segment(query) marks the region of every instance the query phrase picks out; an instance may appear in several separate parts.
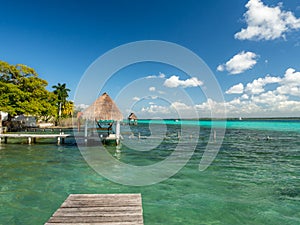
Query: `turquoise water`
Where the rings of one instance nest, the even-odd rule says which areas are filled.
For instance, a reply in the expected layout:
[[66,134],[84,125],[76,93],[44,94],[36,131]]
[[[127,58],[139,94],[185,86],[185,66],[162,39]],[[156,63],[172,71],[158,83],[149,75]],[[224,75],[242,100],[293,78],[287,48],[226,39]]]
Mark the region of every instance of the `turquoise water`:
[[266,130],[289,131],[293,131],[300,132],[300,120],[249,120],[239,121],[235,120],[231,121],[214,120],[216,121],[202,120],[197,121],[195,120],[139,120],[139,123],[143,123],[145,124],[149,123],[156,124],[171,124],[175,125],[177,124],[192,125],[196,125],[206,127],[211,127],[213,123],[214,127],[219,127],[223,128],[223,127],[235,129],[247,129]]
[[[42,143],[29,146],[25,144],[0,144],[0,225],[15,224],[26,224],[35,225],[45,223],[70,193],[142,193],[144,216],[145,224],[164,224],[168,225],[179,224],[280,224],[300,224],[300,121],[229,121],[223,143],[217,157],[209,168],[203,172],[198,171],[199,162],[209,139],[210,132],[209,121],[200,121],[201,126],[200,135],[196,149],[192,157],[185,167],[172,177],[160,183],[148,186],[138,187],[126,186],[114,183],[96,173],[84,160],[73,140],[68,140],[65,146],[56,146],[55,141],[49,140],[52,144]],[[124,145],[119,150],[112,146],[107,148],[110,153],[124,162],[136,165],[148,165],[156,162],[168,156],[177,143],[176,139],[165,139],[162,143],[150,152],[135,151]],[[146,135],[149,130],[147,122],[132,128],[134,133],[139,132]],[[176,133],[180,128],[180,124],[168,124],[168,134]],[[188,121],[194,125],[199,121]],[[163,125],[155,124],[158,128]]]

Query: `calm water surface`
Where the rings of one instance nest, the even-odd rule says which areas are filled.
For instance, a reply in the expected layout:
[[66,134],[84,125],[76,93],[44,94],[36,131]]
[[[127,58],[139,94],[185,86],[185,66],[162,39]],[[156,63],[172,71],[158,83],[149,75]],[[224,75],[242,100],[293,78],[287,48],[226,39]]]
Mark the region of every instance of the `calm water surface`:
[[[0,145],[0,225],[17,224],[26,224],[35,225],[45,223],[70,193],[142,193],[145,225],[164,224],[168,225],[179,224],[286,224],[300,224],[300,121],[263,121],[257,122],[238,121],[228,122],[226,134],[220,152],[210,167],[203,172],[198,171],[199,162],[209,139],[210,129],[208,124],[201,124],[200,136],[195,152],[188,164],[175,175],[167,180],[151,186],[139,187],[126,186],[114,183],[99,175],[87,165],[78,149],[71,139],[65,146],[42,143],[31,145],[12,143]],[[167,156],[177,143],[175,139],[164,141],[152,151],[148,152],[135,151],[123,145],[121,149],[121,153],[117,153],[115,147],[106,148],[114,157],[118,157],[121,161],[138,165],[148,165],[156,162]],[[147,123],[143,123],[133,129],[147,135],[149,128]],[[181,125],[169,124],[168,133],[176,133]]]

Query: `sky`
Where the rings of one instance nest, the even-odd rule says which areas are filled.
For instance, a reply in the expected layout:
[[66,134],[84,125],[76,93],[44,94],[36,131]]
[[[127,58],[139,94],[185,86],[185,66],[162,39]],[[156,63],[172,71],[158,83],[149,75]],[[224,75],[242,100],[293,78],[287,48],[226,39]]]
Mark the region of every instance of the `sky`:
[[[88,90],[93,88],[97,90],[97,95],[107,92],[116,102],[125,117],[134,111],[139,118],[171,118],[224,117],[224,111],[227,117],[300,117],[300,0],[286,0],[281,2],[276,0],[235,0],[225,1],[221,0],[209,1],[188,0],[184,1],[143,1],[139,0],[123,1],[118,0],[106,1],[97,0],[73,1],[69,0],[61,1],[54,0],[36,1],[1,1],[0,31],[0,59],[11,64],[25,64],[35,69],[40,77],[48,81],[48,89],[58,83],[66,83],[71,90],[69,99],[82,107],[89,105],[97,97],[89,94]],[[203,60],[204,65],[199,67],[199,73],[191,74],[176,66],[157,61],[134,63],[112,73],[106,81],[100,76],[106,76],[105,70],[111,63],[106,64],[97,69],[93,85],[86,87],[86,99],[77,99],[78,88],[91,67],[104,55],[120,46],[147,40],[156,40],[181,46]],[[187,62],[183,55],[165,52],[155,48],[153,52]],[[125,54],[118,56],[112,64],[121,62]],[[214,91],[222,94],[222,98],[217,98],[212,94]],[[213,85],[207,82],[208,77],[217,82]],[[139,56],[139,51],[134,51],[127,54]],[[210,71],[205,70],[206,65]]]

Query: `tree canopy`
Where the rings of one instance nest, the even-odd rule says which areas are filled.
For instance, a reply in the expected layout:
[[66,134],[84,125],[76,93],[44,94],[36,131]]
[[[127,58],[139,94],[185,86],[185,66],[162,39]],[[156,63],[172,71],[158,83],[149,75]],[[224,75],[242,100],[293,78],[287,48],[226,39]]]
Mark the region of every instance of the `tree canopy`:
[[9,113],[11,117],[12,116],[24,114],[25,115],[30,115],[47,120],[55,116],[56,112],[56,106],[58,101],[58,97],[54,93],[47,90],[46,89],[48,82],[38,77],[38,75],[34,69],[22,64],[12,65],[4,61],[0,61],[0,111],[4,111]]

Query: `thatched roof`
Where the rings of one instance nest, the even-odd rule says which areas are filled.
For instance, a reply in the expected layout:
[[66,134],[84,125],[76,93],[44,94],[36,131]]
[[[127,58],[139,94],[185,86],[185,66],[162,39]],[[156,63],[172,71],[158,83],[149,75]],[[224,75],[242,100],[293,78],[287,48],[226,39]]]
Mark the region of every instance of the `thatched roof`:
[[136,115],[133,113],[131,113],[128,117],[129,120],[137,120],[138,119]]
[[104,93],[91,105],[85,110],[84,109],[82,117],[85,119],[94,120],[115,120],[119,121],[123,120],[123,116],[122,114],[114,102],[107,93]]

